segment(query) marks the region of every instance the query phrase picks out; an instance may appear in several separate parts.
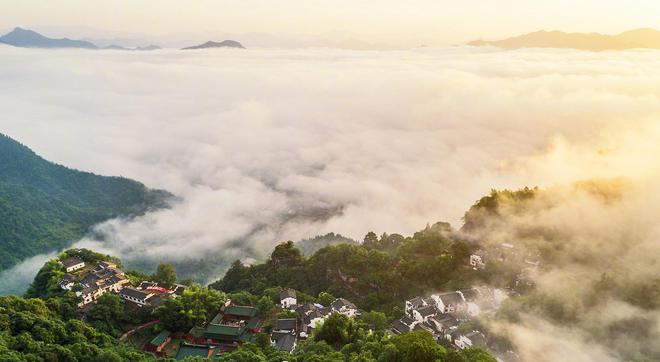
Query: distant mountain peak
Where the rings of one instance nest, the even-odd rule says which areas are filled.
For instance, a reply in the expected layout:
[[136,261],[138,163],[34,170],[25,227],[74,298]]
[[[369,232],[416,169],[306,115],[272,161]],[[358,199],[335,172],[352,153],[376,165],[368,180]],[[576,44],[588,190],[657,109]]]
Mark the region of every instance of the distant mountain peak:
[[556,30],[550,31],[542,30],[505,39],[492,41],[480,40],[472,41],[467,45],[478,46],[484,46],[489,45],[507,49],[534,48],[564,48],[594,51],[617,50],[623,50],[641,48],[660,49],[660,31],[649,28],[641,28],[628,31],[615,35],[608,35],[596,33],[568,33]]
[[183,50],[205,49],[212,48],[221,48],[226,47],[231,48],[246,49],[240,42],[232,40],[225,40],[221,42],[209,41],[205,43],[199,45],[183,48]]
[[57,39],[49,38],[33,30],[16,27],[10,32],[0,37],[0,42],[18,47],[39,48],[73,48],[96,49],[99,48],[92,43],[80,40],[73,40],[65,38]]

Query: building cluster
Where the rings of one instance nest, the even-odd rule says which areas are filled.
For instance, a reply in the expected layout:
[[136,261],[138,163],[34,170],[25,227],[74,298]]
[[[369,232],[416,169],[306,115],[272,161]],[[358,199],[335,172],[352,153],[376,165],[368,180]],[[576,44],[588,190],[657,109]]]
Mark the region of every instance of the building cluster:
[[289,310],[295,312],[295,317],[289,318],[277,319],[271,335],[271,343],[277,348],[283,351],[292,352],[296,347],[299,340],[304,340],[313,333],[314,329],[318,328],[331,314],[335,313],[342,314],[350,318],[354,318],[359,317],[360,313],[355,304],[343,298],[338,298],[331,302],[329,306],[307,302],[299,304],[297,299],[295,290],[289,289],[285,289],[280,294],[280,307],[285,310]]
[[67,290],[75,290],[76,295],[81,299],[77,307],[82,308],[94,302],[102,295],[109,292],[116,294],[124,301],[140,307],[146,306],[155,307],[161,304],[165,299],[182,294],[185,286],[177,284],[171,289],[162,288],[153,282],[143,282],[136,288],[130,286],[129,281],[122,270],[118,268],[116,264],[106,261],[100,262],[93,268],[87,266],[83,260],[75,257],[70,257],[59,261],[67,272],[59,281],[60,288]]
[[177,360],[192,356],[201,356],[209,358],[217,356],[221,353],[233,350],[243,343],[250,342],[255,342],[255,335],[262,332],[261,321],[257,316],[257,309],[250,306],[235,305],[231,301],[227,301],[219,313],[211,320],[203,326],[195,326],[185,335],[184,340],[180,346],[176,356]]
[[538,251],[531,251],[520,248],[508,243],[500,243],[502,244],[490,245],[486,248],[476,250],[469,258],[469,263],[473,270],[479,270],[485,269],[488,263],[497,262],[506,263],[507,266],[517,271],[515,281],[512,287],[517,290],[524,291],[525,289],[533,286],[536,274],[542,257]]
[[508,243],[502,243],[477,250],[470,256],[469,262],[474,270],[484,269],[489,261],[495,261],[506,262],[509,264],[520,264],[521,269],[529,268],[531,269],[535,269],[539,266],[541,257],[539,253],[525,250]]
[[463,349],[473,347],[487,348],[487,339],[482,332],[474,330],[465,332],[459,327],[477,316],[492,314],[496,311],[503,300],[507,298],[507,294],[501,290],[484,287],[476,287],[463,290],[434,294],[428,297],[416,297],[405,302],[405,316],[395,321],[390,329],[390,333],[395,335],[418,330],[425,330],[429,332],[440,342],[447,342],[457,349]]

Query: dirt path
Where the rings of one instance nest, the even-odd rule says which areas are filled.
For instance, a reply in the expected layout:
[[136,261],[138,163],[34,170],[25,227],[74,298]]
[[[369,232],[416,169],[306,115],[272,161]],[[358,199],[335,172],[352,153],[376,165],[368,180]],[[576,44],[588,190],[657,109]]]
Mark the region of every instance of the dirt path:
[[126,332],[119,337],[119,340],[122,341],[124,340],[136,332],[146,328],[148,328],[158,323],[159,323],[159,319],[154,321],[148,322],[139,326],[136,327]]

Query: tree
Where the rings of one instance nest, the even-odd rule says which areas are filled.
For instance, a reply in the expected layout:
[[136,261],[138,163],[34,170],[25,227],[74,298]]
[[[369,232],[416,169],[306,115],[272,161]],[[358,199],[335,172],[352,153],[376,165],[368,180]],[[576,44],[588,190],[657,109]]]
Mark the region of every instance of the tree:
[[331,294],[327,292],[323,291],[324,292],[320,292],[318,296],[319,303],[326,307],[330,305],[336,298]]
[[266,318],[264,317],[268,316],[271,311],[275,306],[272,300],[272,299],[267,296],[262,296],[258,301],[256,306],[258,311],[258,313],[261,318]]
[[176,271],[173,265],[169,263],[162,263],[158,265],[158,266],[154,275],[153,276],[153,280],[163,287],[167,288],[171,288],[175,284],[177,279],[176,275]]
[[124,308],[120,300],[119,296],[111,293],[107,293],[97,298],[97,303],[92,306],[86,316],[88,323],[101,332],[107,333],[117,338],[121,333],[121,328],[119,324],[124,314]]
[[438,345],[430,332],[422,330],[395,336],[392,341],[399,351],[399,356],[398,360],[402,362],[431,361],[441,360],[446,354],[446,350],[442,347]]
[[247,349],[241,348],[229,353],[222,353],[217,361],[220,362],[264,362],[266,361],[265,357],[262,353],[258,353]]
[[155,314],[159,319],[164,328],[174,332],[186,332],[195,325],[200,325],[218,312],[224,304],[226,297],[223,293],[213,289],[203,288],[198,285],[193,285],[185,290],[183,294],[176,298],[169,298],[160,306],[155,310]]
[[366,234],[364,238],[363,243],[365,247],[376,247],[378,244],[378,236],[372,231],[371,231]]
[[358,332],[359,328],[357,324],[354,320],[350,319],[344,315],[338,313],[334,313],[326,319],[321,327],[316,332],[314,338],[317,341],[324,341],[329,345],[338,348],[355,340],[358,336]]
[[362,314],[361,320],[365,323],[373,327],[377,331],[381,331],[385,330],[388,326],[388,321],[387,317],[384,313],[376,311],[371,311]]
[[303,256],[299,249],[297,249],[292,241],[286,241],[276,246],[274,250],[271,255],[271,265],[275,268],[296,266],[301,264],[303,260]]
[[489,353],[482,349],[478,348],[468,348],[460,352],[464,357],[466,361],[471,362],[496,362],[496,359],[489,354]]

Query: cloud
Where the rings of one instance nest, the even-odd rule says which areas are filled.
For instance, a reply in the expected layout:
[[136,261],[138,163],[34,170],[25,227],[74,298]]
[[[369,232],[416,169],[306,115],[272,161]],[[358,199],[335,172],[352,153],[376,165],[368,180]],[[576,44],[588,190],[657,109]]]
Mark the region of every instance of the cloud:
[[[546,227],[561,231],[569,251],[558,258],[563,267],[539,275],[540,290],[564,292],[562,302],[583,297],[578,284],[566,283],[569,275],[584,275],[584,281],[596,281],[603,270],[615,268],[638,278],[656,275],[657,235],[658,155],[660,76],[656,51],[586,53],[574,51],[530,50],[499,52],[486,49],[456,48],[390,52],[333,50],[166,51],[139,53],[31,50],[0,47],[0,86],[7,91],[0,95],[1,131],[25,143],[46,158],[76,168],[111,175],[123,175],[172,192],[182,199],[172,207],[131,220],[112,220],[98,226],[93,236],[77,244],[111,253],[137,266],[146,261],[169,260],[183,263],[209,257],[221,265],[236,258],[266,256],[278,241],[304,238],[332,231],[359,239],[368,231],[410,234],[427,223],[445,219],[458,226],[464,211],[491,188],[538,186],[553,190],[555,200],[540,200],[535,213],[515,217],[513,225]],[[618,297],[587,313],[574,328],[561,327],[536,314],[510,330],[525,356],[569,350],[577,361],[616,359],[625,346],[609,347],[588,338],[613,323],[598,317],[606,314],[619,321],[638,315],[656,319],[654,312],[641,312]],[[594,195],[570,188],[575,181],[623,179],[623,197],[609,205]],[[563,256],[591,255],[585,263]],[[512,225],[507,225],[498,235],[509,238]]]
[[173,208],[130,221],[115,220],[98,227],[107,236],[107,246],[126,259],[136,256],[199,257],[224,248],[229,242],[246,241],[245,247],[262,256],[279,239],[294,239],[334,231],[360,239],[368,230],[409,233],[428,222],[443,219],[457,224],[466,207],[492,187],[517,187],[531,183],[544,185],[556,181],[558,177],[535,178],[510,164],[519,157],[543,151],[554,137],[583,141],[602,128],[632,127],[657,112],[657,71],[651,66],[655,52],[597,54],[561,51],[496,52],[464,48],[393,52],[323,51],[246,51],[130,53],[32,50],[5,48],[1,61],[3,88],[12,90],[0,98],[5,114],[2,130],[32,147],[47,158],[77,168],[138,179],[150,186],[170,190],[184,199]]

